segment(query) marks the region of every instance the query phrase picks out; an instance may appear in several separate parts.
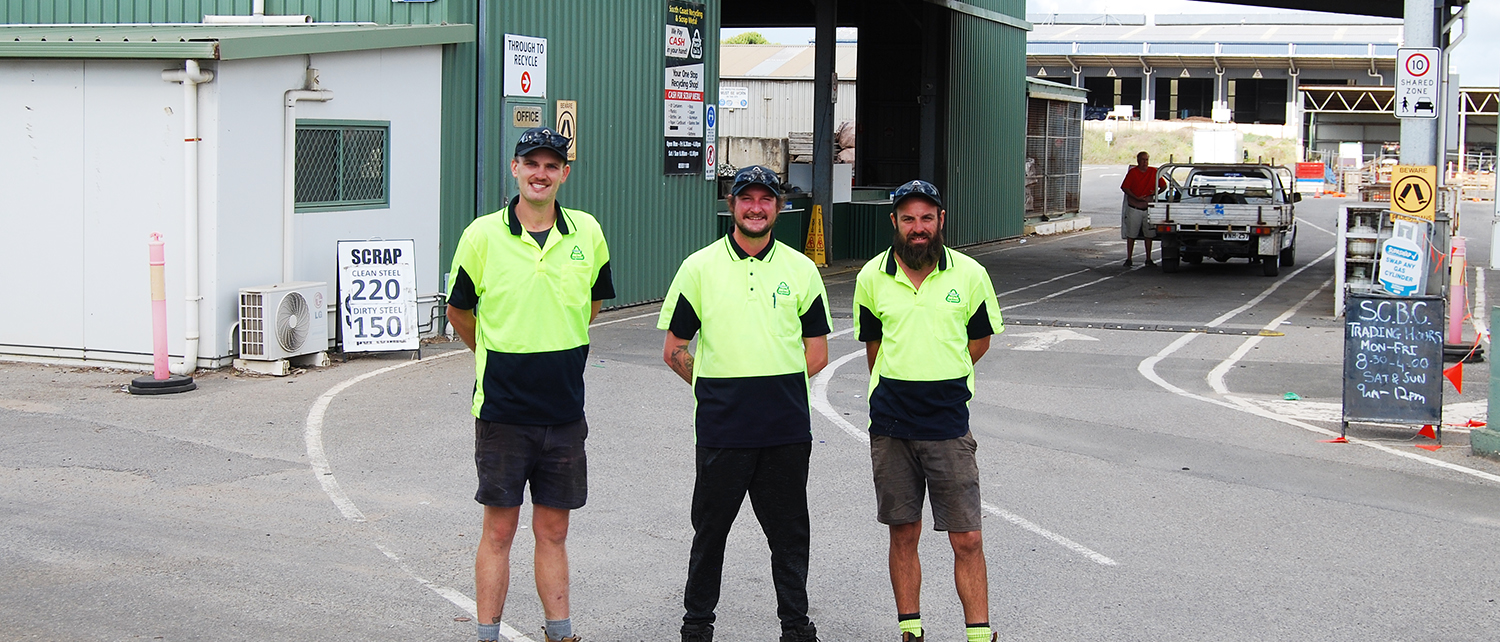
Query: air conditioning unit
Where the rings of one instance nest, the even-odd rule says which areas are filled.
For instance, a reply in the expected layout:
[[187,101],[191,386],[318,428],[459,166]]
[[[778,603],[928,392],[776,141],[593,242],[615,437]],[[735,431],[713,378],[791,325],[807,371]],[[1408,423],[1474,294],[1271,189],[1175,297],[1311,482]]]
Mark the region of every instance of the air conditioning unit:
[[244,360],[275,361],[326,350],[328,345],[328,323],[326,317],[326,282],[290,282],[239,289],[240,324],[239,357]]

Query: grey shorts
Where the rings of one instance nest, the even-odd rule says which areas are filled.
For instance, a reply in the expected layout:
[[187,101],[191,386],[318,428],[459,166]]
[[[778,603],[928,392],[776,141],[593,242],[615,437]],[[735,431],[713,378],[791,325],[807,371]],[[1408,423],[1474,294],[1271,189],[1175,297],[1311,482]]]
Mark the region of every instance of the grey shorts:
[[944,440],[908,440],[879,435],[871,435],[871,453],[877,499],[877,520],[886,525],[908,524],[921,520],[924,494],[931,497],[934,531],[968,532],[981,530],[982,513],[976,454],[977,444],[970,432],[961,437]]
[[1130,206],[1126,201],[1122,206],[1121,239],[1153,238],[1157,235],[1153,225],[1149,224],[1146,210],[1136,209]]
[[533,504],[568,510],[581,508],[587,500],[587,462],[584,448],[589,426],[583,419],[567,424],[548,426],[517,425],[475,419],[475,457],[479,485],[474,499],[480,504],[497,507],[513,507],[522,505],[524,488],[530,484]]

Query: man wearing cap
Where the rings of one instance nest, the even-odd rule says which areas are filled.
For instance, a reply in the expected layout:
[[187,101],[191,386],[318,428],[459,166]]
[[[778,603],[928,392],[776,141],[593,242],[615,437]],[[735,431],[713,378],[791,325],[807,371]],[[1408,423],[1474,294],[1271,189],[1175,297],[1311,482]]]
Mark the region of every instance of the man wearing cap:
[[869,389],[871,452],[878,520],[890,527],[889,568],[902,642],[923,641],[924,633],[920,617],[921,566],[918,555],[924,494],[931,498],[934,530],[946,531],[955,556],[955,582],[964,613],[968,642],[988,642],[998,637],[989,627],[987,575],[981,528],[981,505],[975,440],[969,430],[969,403],[974,391],[974,365],[989,349],[991,336],[1004,330],[993,286],[985,269],[970,257],[943,246],[945,216],[939,191],[930,183],[914,179],[893,192],[893,247],[865,263],[857,278],[854,302],[856,339],[865,343],[871,377]]
[[536,583],[546,620],[543,637],[549,642],[576,642],[569,614],[569,589],[566,547],[570,511],[584,506],[587,494],[583,373],[589,348],[588,327],[603,301],[614,297],[608,248],[598,222],[588,213],[559,206],[556,194],[571,172],[565,156],[570,140],[547,128],[532,128],[520,135],[510,167],[519,192],[504,209],[473,221],[464,232],[455,251],[449,283],[448,318],[466,345],[475,353],[476,381],[472,400],[478,485],[475,500],[483,505],[483,527],[475,564],[478,640],[496,640],[509,585],[510,553],[526,485],[531,488]]
[[[747,494],[768,541],[783,642],[816,642],[816,628],[808,616],[807,580],[811,533],[806,492],[811,444],[807,380],[827,365],[827,337],[831,327],[823,282],[811,259],[772,238],[772,230],[784,202],[778,176],[766,167],[752,166],[738,171],[727,203],[735,226],[730,234],[685,259],[669,289],[657,325],[665,334],[664,361],[695,390],[696,477],[690,513],[694,530],[684,600],[683,642],[711,642],[720,590],[724,552],[730,529]],[[696,356],[687,348],[695,335],[699,336]]]
[[1149,153],[1142,151],[1137,154],[1137,164],[1128,168],[1120,188],[1124,194],[1124,201],[1122,205],[1121,235],[1127,242],[1127,257],[1124,263],[1125,267],[1133,267],[1133,255],[1136,239],[1143,239],[1145,255],[1144,265],[1151,266],[1156,264],[1151,258],[1152,240],[1155,236],[1155,229],[1150,225],[1147,214],[1150,200],[1159,187],[1166,187],[1165,177],[1157,178],[1157,169],[1149,166]]

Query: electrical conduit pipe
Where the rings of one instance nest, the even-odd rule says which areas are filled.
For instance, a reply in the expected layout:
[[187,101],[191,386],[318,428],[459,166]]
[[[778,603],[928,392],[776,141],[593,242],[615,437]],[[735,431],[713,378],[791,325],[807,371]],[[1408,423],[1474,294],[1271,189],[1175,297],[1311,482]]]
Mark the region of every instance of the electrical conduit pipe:
[[282,282],[293,282],[294,252],[295,175],[296,145],[296,103],[302,100],[324,102],[333,100],[333,91],[319,89],[318,70],[309,68],[307,72],[307,89],[289,90],[285,92],[284,127],[283,191],[282,252],[283,263]]
[[162,72],[162,79],[167,82],[181,83],[183,88],[184,171],[184,218],[185,328],[184,358],[172,372],[181,375],[190,375],[196,370],[199,354],[200,325],[199,240],[199,183],[198,144],[201,140],[198,131],[198,84],[210,82],[215,76],[211,71],[201,71],[197,60],[187,59],[182,70],[167,70]]

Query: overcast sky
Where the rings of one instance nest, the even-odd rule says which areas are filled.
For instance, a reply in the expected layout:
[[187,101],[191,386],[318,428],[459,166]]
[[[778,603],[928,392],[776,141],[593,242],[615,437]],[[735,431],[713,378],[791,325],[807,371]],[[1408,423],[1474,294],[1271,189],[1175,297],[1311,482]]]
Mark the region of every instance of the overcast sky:
[[[1458,47],[1451,62],[1460,76],[1461,85],[1471,87],[1500,87],[1500,39],[1491,34],[1500,34],[1500,0],[1473,0],[1468,9],[1468,36]],[[1152,13],[1161,14],[1204,13],[1286,13],[1282,10],[1183,0],[1028,0],[1027,13],[1103,13],[1110,12],[1132,14]],[[812,29],[759,29],[770,41],[782,44],[804,44],[812,38]],[[724,38],[750,29],[724,29]],[[840,33],[840,39],[849,38],[852,34]]]

